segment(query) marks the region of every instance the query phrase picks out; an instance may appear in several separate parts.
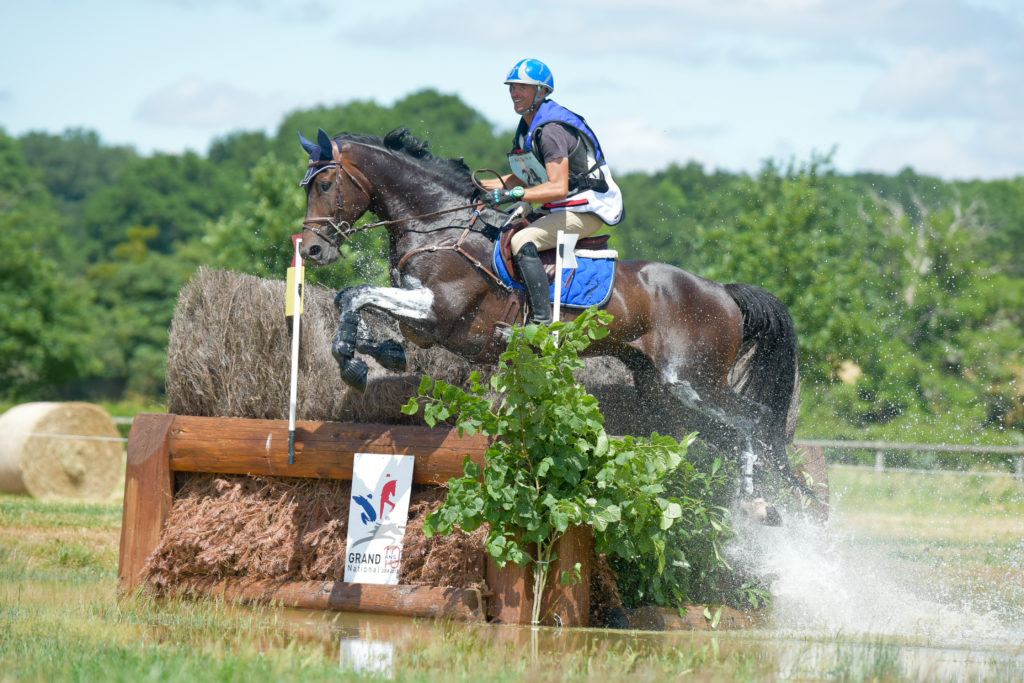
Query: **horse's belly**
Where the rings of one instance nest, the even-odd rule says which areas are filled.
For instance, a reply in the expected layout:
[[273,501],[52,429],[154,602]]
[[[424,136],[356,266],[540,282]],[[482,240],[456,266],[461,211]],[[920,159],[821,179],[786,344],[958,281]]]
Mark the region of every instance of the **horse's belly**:
[[401,332],[404,337],[416,345],[421,348],[430,348],[436,344],[438,340],[426,331],[417,329],[405,323],[400,323],[399,326]]

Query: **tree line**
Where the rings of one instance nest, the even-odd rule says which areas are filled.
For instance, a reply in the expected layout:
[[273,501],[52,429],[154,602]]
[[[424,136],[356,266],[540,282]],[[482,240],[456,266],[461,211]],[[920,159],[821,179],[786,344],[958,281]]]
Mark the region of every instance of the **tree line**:
[[[627,220],[610,231],[622,257],[666,261],[711,279],[754,283],[776,294],[792,312],[800,337],[803,389],[800,436],[867,437],[1016,444],[1024,435],[1024,258],[1024,178],[984,181],[945,181],[906,169],[895,175],[837,173],[826,154],[803,161],[768,160],[757,173],[732,173],[689,163],[650,173],[617,174],[626,202]],[[162,400],[167,333],[178,291],[200,264],[282,279],[291,257],[291,234],[298,231],[306,201],[298,183],[307,160],[295,134],[355,132],[381,135],[402,124],[429,142],[436,156],[463,157],[472,168],[504,168],[511,132],[499,130],[456,97],[425,89],[386,107],[365,100],[292,112],[273,135],[242,130],[216,140],[206,153],[140,155],[131,147],[105,145],[95,132],[73,128],[59,135],[31,133],[15,138],[0,130],[0,372],[0,400]],[[386,280],[384,232],[370,230],[353,238],[337,266],[306,272],[312,281],[333,288]]]

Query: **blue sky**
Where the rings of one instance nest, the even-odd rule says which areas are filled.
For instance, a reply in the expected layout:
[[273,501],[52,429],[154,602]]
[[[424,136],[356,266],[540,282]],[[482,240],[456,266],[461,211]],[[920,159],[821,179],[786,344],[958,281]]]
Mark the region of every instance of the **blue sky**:
[[545,60],[556,75],[555,99],[584,115],[596,130],[615,171],[654,170],[694,160],[711,169],[755,172],[765,159],[801,163],[832,149],[838,170],[894,173],[905,167],[951,179],[1024,176],[1024,5],[1016,0],[574,0],[552,4],[449,0],[383,2],[303,0],[33,0],[0,2],[0,128],[15,137],[33,129],[56,133],[79,127],[97,131],[107,144],[130,144],[143,153],[205,151],[213,138],[239,129],[274,132],[285,114],[296,109],[370,99],[385,105],[427,86],[459,97],[502,129],[516,123],[503,79],[511,65],[525,55]]

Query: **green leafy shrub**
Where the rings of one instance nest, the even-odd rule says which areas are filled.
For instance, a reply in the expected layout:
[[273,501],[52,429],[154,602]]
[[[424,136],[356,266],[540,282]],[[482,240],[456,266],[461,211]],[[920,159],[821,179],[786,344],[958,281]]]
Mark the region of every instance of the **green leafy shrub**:
[[[468,390],[424,377],[418,394],[403,409],[414,415],[422,403],[428,425],[451,420],[465,433],[483,433],[494,438],[483,469],[467,458],[463,478],[451,479],[446,503],[425,521],[424,532],[450,534],[456,526],[470,532],[486,522],[491,528],[485,547],[500,567],[511,561],[522,567],[533,562],[534,586],[533,621],[539,622],[540,600],[559,537],[575,525],[592,526],[596,551],[620,559],[628,601],[680,605],[702,590],[701,580],[729,570],[718,550],[731,535],[727,511],[712,501],[724,481],[716,461],[710,474],[701,474],[685,456],[696,435],[692,433],[680,442],[669,436],[609,438],[597,400],[576,382],[572,372],[584,366],[578,354],[594,340],[606,336],[610,314],[590,309],[573,322],[515,328],[488,387],[474,374]],[[574,576],[561,576],[562,583],[573,581]]]

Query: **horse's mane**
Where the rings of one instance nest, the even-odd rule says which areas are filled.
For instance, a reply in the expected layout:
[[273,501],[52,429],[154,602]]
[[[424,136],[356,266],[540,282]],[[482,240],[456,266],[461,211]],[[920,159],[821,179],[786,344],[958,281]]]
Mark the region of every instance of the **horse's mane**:
[[439,172],[441,176],[461,185],[471,184],[472,175],[469,167],[462,158],[455,159],[435,157],[429,150],[429,141],[416,138],[404,125],[389,132],[382,138],[376,136],[350,133],[343,133],[336,139],[354,142],[403,154],[423,163]]

